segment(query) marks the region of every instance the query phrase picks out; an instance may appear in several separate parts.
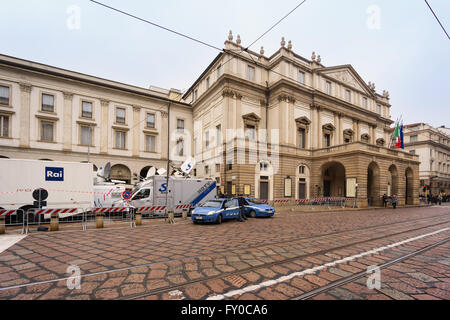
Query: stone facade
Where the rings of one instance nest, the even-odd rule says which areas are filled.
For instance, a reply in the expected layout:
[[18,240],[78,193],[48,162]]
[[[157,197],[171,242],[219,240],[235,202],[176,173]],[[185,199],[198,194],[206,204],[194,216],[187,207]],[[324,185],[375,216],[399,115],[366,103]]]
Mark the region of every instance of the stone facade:
[[381,94],[376,93],[374,84],[364,82],[351,65],[325,67],[314,53],[310,60],[303,58],[292,51],[292,43],[286,48],[283,40],[280,49],[270,57],[266,57],[263,50],[257,54],[232,41],[232,33],[225,43],[225,53],[220,53],[182,98],[193,105],[195,155],[197,162],[197,176],[216,178],[224,193],[243,194],[270,199],[299,199],[320,196],[348,196],[353,186],[348,179],[355,178],[359,206],[380,205],[382,194],[398,195],[400,204],[417,204],[419,179],[418,172],[418,157],[402,151],[388,149],[387,143],[390,139],[390,111],[389,94],[386,90]]
[[420,194],[423,195],[423,185],[429,185],[431,188],[431,195],[437,195],[440,191],[448,195],[450,191],[450,133],[448,128],[443,127],[439,128],[435,128],[425,123],[417,123],[404,126],[404,142],[405,150],[413,154],[418,155],[420,160],[419,173],[421,185]]
[[[309,60],[293,52],[291,42],[282,41],[280,49],[269,57],[265,56],[263,48],[257,53],[244,49],[238,40],[235,44],[231,31],[224,49],[183,96],[177,90],[145,89],[5,56],[0,56],[0,88],[9,88],[8,103],[0,104],[0,116],[8,117],[8,133],[0,138],[0,157],[77,161],[87,161],[87,156],[98,167],[110,160],[113,166],[115,177],[125,179],[130,183],[136,182],[134,175],[144,174],[149,166],[166,167],[168,157],[177,164],[183,162],[188,154],[194,156],[197,162],[194,174],[199,177],[216,179],[223,193],[245,194],[270,200],[281,199],[306,199],[318,196],[356,196],[360,206],[379,205],[383,194],[398,194],[400,204],[414,204],[418,203],[419,167],[418,156],[388,148],[387,143],[390,139],[390,105],[388,91],[377,94],[374,84],[364,82],[351,65],[325,67],[315,52]],[[155,137],[153,152],[148,152],[146,142],[149,135]],[[88,129],[92,129],[92,144],[88,147],[83,140]],[[147,113],[155,114],[154,127],[146,127]],[[49,112],[44,110],[48,96],[52,96],[54,108]],[[82,113],[86,103],[92,108],[88,118]],[[53,123],[53,134],[43,123]]]

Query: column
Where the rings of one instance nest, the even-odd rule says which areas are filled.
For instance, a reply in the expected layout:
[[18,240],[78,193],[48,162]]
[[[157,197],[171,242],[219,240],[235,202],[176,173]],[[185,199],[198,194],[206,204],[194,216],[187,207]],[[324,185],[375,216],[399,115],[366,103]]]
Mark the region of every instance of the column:
[[339,129],[338,134],[339,144],[343,144],[343,114],[341,113],[338,114],[339,120]]
[[[20,83],[20,88],[21,92],[20,97],[21,97],[20,116],[20,147],[25,148],[30,148],[30,95],[32,87],[30,84]],[[39,139],[39,137],[36,138]]]
[[63,150],[66,151],[71,151],[72,149],[72,129],[73,125],[72,121],[73,105],[73,93],[65,92],[63,92],[64,99],[63,120]]
[[334,115],[334,121],[335,131],[333,135],[333,145],[338,145],[339,143],[339,134],[340,130],[338,116],[335,112]]
[[357,136],[355,140],[356,141],[361,141],[361,130],[360,121],[358,120],[356,121],[357,125],[357,130],[356,134]]
[[132,156],[135,157],[139,157],[140,141],[140,135],[141,137],[140,130],[140,124],[139,126],[140,120],[140,116],[141,106],[138,106],[134,105],[133,108],[133,133],[132,131],[133,137]]
[[376,124],[375,126],[371,126],[370,141],[371,144],[376,145]]
[[321,107],[317,106],[317,126],[318,134],[317,132],[318,142],[318,149],[323,148],[323,132],[322,128],[321,113],[320,108]]
[[312,149],[316,149],[318,148],[317,125],[317,117],[316,110],[314,105],[311,105],[311,107],[312,113],[311,111],[312,116],[311,123],[309,127],[310,131],[311,138],[311,142],[310,147],[314,148]]
[[109,116],[109,107],[110,101],[106,100],[101,100],[101,117],[100,138],[100,154],[107,154],[108,152],[108,138],[110,125]]

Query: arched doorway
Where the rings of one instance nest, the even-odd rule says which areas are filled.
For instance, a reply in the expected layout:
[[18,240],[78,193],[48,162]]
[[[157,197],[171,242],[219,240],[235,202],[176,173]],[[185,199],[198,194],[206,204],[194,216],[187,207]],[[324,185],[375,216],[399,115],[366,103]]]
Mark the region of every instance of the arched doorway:
[[381,206],[380,189],[380,170],[378,164],[375,162],[371,162],[368,167],[367,176],[367,193],[368,205],[371,206]]
[[414,187],[413,178],[413,173],[412,169],[408,167],[405,171],[406,186],[405,193],[405,203],[406,205],[410,205],[414,204],[413,185]]
[[395,194],[398,198],[398,173],[397,168],[396,166],[392,164],[389,168],[389,176],[387,190],[387,196],[391,196]]
[[326,197],[345,196],[345,167],[341,163],[337,162],[329,162],[322,165],[321,176],[321,186],[317,186],[317,190],[314,190],[318,196],[322,195]]
[[126,182],[126,184],[130,184],[131,182],[131,173],[130,169],[126,166],[121,164],[116,164],[111,167],[110,179],[117,180],[122,180]]
[[301,165],[297,167],[296,182],[297,180],[296,186],[296,190],[295,199],[299,200],[308,199],[310,198],[310,172],[309,167],[303,164],[301,164]]

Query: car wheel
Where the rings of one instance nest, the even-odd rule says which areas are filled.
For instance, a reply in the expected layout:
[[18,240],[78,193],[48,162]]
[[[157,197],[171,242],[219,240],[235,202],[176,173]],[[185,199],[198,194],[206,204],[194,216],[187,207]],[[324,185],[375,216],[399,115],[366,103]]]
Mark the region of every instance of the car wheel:
[[219,214],[216,221],[217,224],[221,224],[222,222],[222,215]]
[[250,210],[250,217],[252,218],[256,218],[256,213],[253,209],[251,212]]

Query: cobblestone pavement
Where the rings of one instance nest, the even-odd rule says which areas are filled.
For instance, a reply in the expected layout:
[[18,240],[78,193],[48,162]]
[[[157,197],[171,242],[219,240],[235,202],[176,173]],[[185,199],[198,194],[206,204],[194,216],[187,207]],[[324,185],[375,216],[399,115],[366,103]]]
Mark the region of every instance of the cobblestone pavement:
[[[149,224],[133,229],[127,227],[110,229],[32,234],[0,254],[0,299],[203,299],[212,298],[235,299],[291,299],[359,272],[366,271],[368,266],[378,265],[450,237],[450,206],[409,208],[311,213],[297,212],[283,212],[270,219],[250,219],[244,223],[231,221],[218,225],[195,225],[188,221],[173,225]],[[364,277],[315,296],[311,299],[449,299],[450,261],[450,242],[392,265],[381,270],[381,289],[369,290]],[[80,289],[68,290],[67,285],[68,269],[70,265],[80,266],[82,276]],[[428,234],[437,233],[374,253],[365,253],[371,250]],[[301,272],[354,255],[362,255],[356,258],[324,267],[314,272]]]

